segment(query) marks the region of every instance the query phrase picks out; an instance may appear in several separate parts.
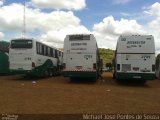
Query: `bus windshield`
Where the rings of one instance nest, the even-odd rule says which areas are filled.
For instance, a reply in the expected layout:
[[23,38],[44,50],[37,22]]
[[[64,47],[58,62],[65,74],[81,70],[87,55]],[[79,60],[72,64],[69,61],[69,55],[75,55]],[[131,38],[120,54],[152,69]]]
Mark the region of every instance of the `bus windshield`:
[[32,40],[12,40],[11,43],[11,48],[32,48]]

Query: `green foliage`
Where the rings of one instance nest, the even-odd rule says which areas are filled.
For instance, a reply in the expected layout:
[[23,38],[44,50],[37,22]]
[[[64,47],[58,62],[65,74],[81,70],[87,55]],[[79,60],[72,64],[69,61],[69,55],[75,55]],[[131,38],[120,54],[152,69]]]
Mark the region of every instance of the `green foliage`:
[[0,51],[3,52],[9,52],[9,42],[5,41],[0,41]]
[[115,51],[110,49],[100,48],[99,49],[100,58],[103,59],[103,65],[107,66],[106,65],[106,63],[112,63],[112,59],[114,58]]

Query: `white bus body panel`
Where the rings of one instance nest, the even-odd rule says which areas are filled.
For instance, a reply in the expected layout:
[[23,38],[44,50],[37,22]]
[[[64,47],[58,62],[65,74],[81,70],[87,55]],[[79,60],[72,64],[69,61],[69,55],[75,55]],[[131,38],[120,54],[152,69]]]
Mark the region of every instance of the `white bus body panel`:
[[97,54],[97,50],[98,50],[96,41],[93,35],[91,33],[90,38],[90,40],[69,40],[69,35],[67,35],[64,41],[64,52],[63,63],[65,63],[65,67],[64,71],[71,71],[88,72],[95,72],[96,74],[96,69],[93,69],[93,64],[95,63],[96,65],[98,58]]
[[36,61],[32,59],[36,59],[34,54],[33,49],[13,49],[11,50],[10,51],[9,57],[10,65],[10,69],[13,70],[31,70],[32,68],[32,61]]
[[[156,71],[152,69],[155,69],[155,49],[154,40],[153,36],[147,35],[134,35],[132,36],[120,36],[117,43],[116,56],[115,55],[116,63],[115,69],[116,67],[116,72],[119,73],[126,74],[126,79],[128,73],[133,73],[137,74],[135,76],[132,77],[143,79],[142,77],[143,75],[149,73],[147,74],[152,74],[154,77],[155,72]],[[142,76],[140,76],[136,73],[142,73]],[[120,69],[117,69],[117,67],[120,67]]]

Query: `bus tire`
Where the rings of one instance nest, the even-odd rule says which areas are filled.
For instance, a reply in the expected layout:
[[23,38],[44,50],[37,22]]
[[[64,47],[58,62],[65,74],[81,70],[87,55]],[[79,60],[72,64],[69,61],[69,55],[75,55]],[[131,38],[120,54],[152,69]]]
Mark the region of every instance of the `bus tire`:
[[140,80],[140,84],[143,85],[146,83],[146,80]]
[[51,68],[49,71],[49,77],[52,77],[53,76],[53,72]]
[[56,72],[54,70],[53,72],[53,76],[56,76]]
[[49,71],[47,70],[46,69],[43,73],[43,77],[48,77],[49,75]]
[[95,82],[97,81],[97,78],[94,78],[90,81]]
[[160,71],[157,73],[159,73],[157,78],[158,78],[159,81],[160,79]]
[[115,73],[113,73],[113,79],[116,79]]

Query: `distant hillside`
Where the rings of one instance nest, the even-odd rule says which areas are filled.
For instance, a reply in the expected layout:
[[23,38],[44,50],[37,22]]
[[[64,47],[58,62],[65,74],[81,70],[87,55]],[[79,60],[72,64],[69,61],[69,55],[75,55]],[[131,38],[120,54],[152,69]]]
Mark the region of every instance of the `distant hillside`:
[[114,55],[115,51],[110,49],[99,48],[99,51],[101,59],[103,59],[103,64],[106,65],[104,64],[112,62],[112,60],[114,57]]

